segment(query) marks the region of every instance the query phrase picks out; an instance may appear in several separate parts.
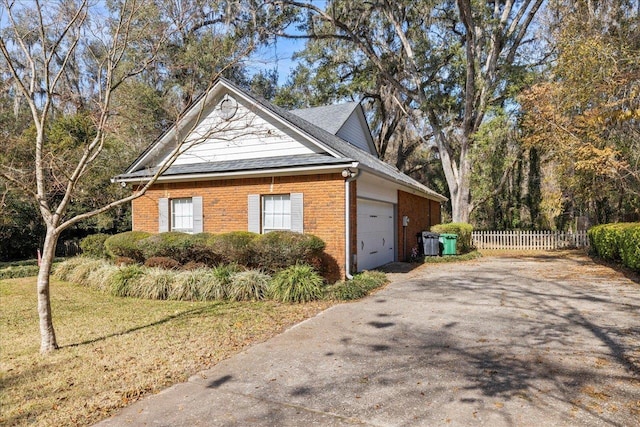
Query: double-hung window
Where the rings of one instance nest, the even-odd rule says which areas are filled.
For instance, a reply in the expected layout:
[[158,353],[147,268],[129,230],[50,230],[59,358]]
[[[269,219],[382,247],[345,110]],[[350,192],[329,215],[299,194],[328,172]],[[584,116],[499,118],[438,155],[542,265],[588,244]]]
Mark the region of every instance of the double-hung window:
[[199,233],[203,231],[203,204],[201,195],[192,197],[172,198],[160,198],[158,202],[158,218],[159,232],[175,231],[189,233]]
[[265,233],[276,230],[291,230],[291,202],[289,193],[284,195],[268,195],[262,196],[262,232]]
[[178,198],[174,199],[171,199],[171,231],[176,231],[189,233],[193,233],[193,203],[192,198]]
[[304,212],[303,193],[291,193],[287,194],[268,194],[264,195],[256,194],[252,194],[248,195],[248,231],[256,233],[266,233],[277,230],[289,230],[302,233],[304,226],[303,214]]

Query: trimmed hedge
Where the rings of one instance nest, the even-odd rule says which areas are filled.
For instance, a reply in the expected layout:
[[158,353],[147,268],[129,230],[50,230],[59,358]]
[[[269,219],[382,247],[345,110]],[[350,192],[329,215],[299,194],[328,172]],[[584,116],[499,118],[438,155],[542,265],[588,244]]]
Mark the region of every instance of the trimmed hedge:
[[252,243],[259,235],[256,233],[239,231],[215,235],[209,235],[206,240],[206,245],[211,248],[213,253],[218,257],[222,263],[236,263],[247,266],[251,264],[252,254]]
[[176,261],[180,264],[186,264],[190,262],[196,262],[211,266],[217,265],[221,260],[221,256],[215,253],[213,249],[208,243],[212,236],[206,233],[194,235],[180,232],[167,232],[163,233],[155,234],[137,242],[142,252],[145,259],[161,257],[166,258],[170,258]]
[[106,240],[110,237],[110,235],[101,233],[90,235],[81,240],[80,245],[81,250],[82,248],[82,254],[86,256],[98,258],[106,258],[108,255],[104,244]]
[[621,261],[624,265],[637,271],[640,271],[640,223],[616,223],[612,224],[604,224],[592,227],[588,230],[588,234],[592,248],[596,255],[602,259],[614,261]]
[[[36,258],[32,260],[28,260],[8,262],[4,262],[0,263],[0,280],[7,279],[28,277],[37,276],[39,272],[39,267]],[[53,261],[53,272],[60,262],[65,261],[65,258],[56,257]]]
[[147,238],[152,235],[146,232],[138,231],[129,231],[114,235],[105,240],[104,245],[108,254],[113,258],[117,258],[120,257],[133,259],[140,263],[144,262],[145,258],[144,254],[141,248],[138,244],[139,241]]
[[180,268],[180,263],[172,258],[166,257],[152,257],[145,260],[144,266],[147,267],[154,268],[152,267],[161,268],[167,270],[176,270]]
[[39,272],[39,267],[36,265],[24,265],[22,266],[11,266],[4,268],[0,268],[0,280],[7,279],[28,277],[37,276]]
[[273,272],[298,264],[307,264],[319,270],[322,263],[322,256],[325,246],[324,241],[314,235],[304,234],[288,231],[275,231],[258,236],[252,243],[253,257],[252,265]]
[[[194,235],[177,232],[169,232],[156,234],[134,231],[130,231],[106,238],[104,245],[107,254],[119,264],[130,264],[131,261],[149,266],[174,265],[166,259],[173,260],[180,265],[194,269],[232,263],[236,263],[248,268],[254,268],[273,273],[297,264],[307,264],[322,273],[325,242],[314,235],[285,231],[275,231],[262,235],[249,232],[233,232],[215,235],[206,233],[201,233]],[[87,241],[87,246],[93,248],[94,256],[98,256],[99,237],[93,237]]]
[[469,252],[473,249],[472,244],[472,239],[473,225],[466,223],[448,223],[446,224],[438,224],[431,227],[430,231],[436,233],[442,234],[445,233],[456,234],[458,235],[456,247],[457,253],[459,255],[465,254]]

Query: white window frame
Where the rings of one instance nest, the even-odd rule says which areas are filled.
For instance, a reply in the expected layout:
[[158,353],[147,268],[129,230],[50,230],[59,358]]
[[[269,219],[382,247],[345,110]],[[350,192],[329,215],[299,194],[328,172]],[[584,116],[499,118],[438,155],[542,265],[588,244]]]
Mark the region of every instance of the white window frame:
[[194,227],[194,213],[193,198],[189,197],[185,198],[176,198],[170,199],[170,230],[173,231],[188,233],[193,233]]
[[261,214],[262,234],[279,230],[292,230],[291,223],[292,214],[291,207],[291,194],[279,194],[275,195],[262,195]]

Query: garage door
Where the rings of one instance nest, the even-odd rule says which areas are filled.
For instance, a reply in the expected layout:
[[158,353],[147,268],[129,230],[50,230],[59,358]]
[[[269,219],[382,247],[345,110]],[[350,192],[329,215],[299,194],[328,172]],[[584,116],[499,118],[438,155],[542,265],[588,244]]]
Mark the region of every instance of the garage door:
[[395,253],[394,230],[395,226],[394,219],[394,209],[393,204],[389,203],[368,200],[358,199],[357,206],[357,217],[358,271],[370,269],[395,261]]

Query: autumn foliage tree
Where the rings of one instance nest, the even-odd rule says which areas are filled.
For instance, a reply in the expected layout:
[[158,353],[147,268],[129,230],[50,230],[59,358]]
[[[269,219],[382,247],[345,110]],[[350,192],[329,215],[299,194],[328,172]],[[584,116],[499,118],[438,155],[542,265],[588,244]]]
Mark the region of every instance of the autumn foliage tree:
[[550,70],[549,77],[532,87],[520,97],[523,108],[527,144],[540,150],[546,161],[554,166],[555,178],[562,188],[562,202],[564,210],[588,213],[598,222],[620,219],[623,213],[640,212],[640,61],[640,9],[631,2],[581,0],[576,2],[557,1],[552,6],[549,22],[551,40],[556,49],[557,58]]

